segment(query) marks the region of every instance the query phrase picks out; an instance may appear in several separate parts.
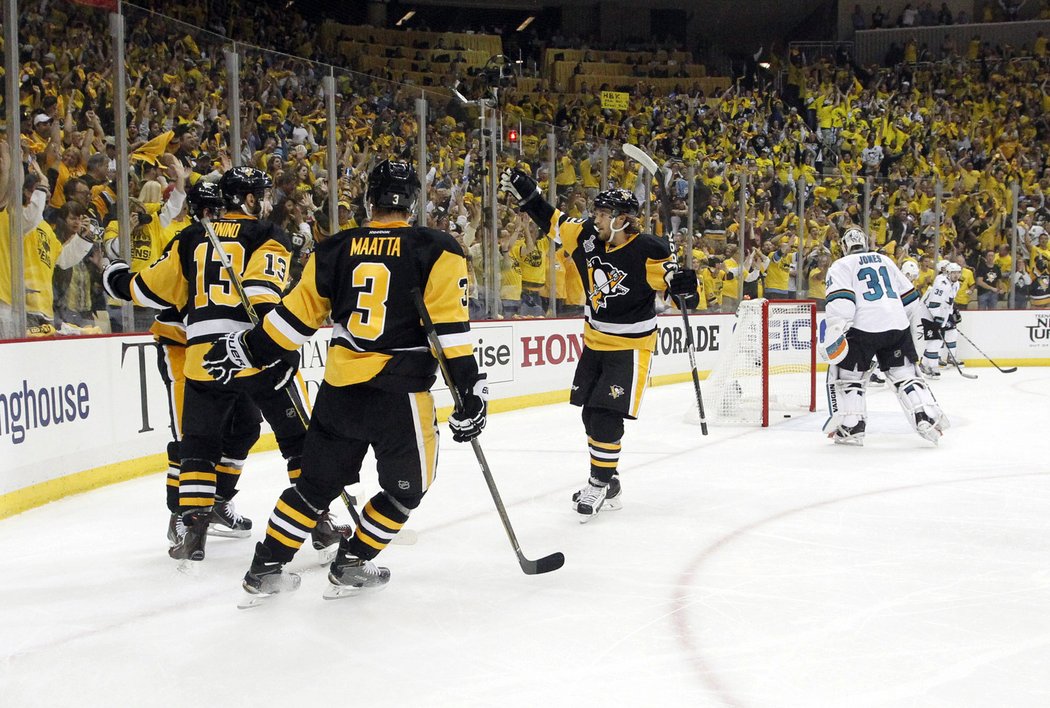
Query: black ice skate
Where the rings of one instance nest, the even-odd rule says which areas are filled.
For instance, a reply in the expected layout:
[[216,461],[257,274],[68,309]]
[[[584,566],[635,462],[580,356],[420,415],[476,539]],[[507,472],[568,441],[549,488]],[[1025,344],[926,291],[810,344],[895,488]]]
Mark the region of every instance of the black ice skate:
[[382,590],[390,580],[390,572],[388,568],[376,566],[373,561],[359,558],[350,553],[342,543],[339,548],[337,555],[330,568],[329,577],[330,584],[323,596],[325,600],[332,600]]
[[863,441],[866,429],[866,421],[862,420],[853,426],[841,425],[828,436],[832,437],[835,444],[858,446],[863,446]]
[[185,527],[182,520],[181,514],[177,513],[171,513],[169,520],[167,538],[171,546],[176,545],[181,537],[185,534]]
[[332,519],[329,512],[325,511],[321,515],[311,534],[311,541],[313,548],[320,553],[320,564],[325,565],[333,561],[337,550],[333,548],[345,538],[349,538],[353,531],[352,526],[336,524]]
[[179,560],[202,561],[205,556],[205,545],[211,509],[207,507],[182,514],[182,522],[185,527],[185,532],[169,550],[169,556],[174,559]]
[[217,496],[211,514],[208,534],[213,536],[237,538],[250,538],[253,521],[237,513],[232,501]]
[[581,515],[580,522],[585,523],[593,518],[600,510],[617,510],[623,507],[620,498],[621,488],[618,476],[614,476],[607,485],[592,477],[585,486],[573,494],[573,502],[575,511]]
[[258,606],[268,601],[276,594],[293,592],[298,589],[301,583],[300,575],[283,571],[283,562],[273,561],[270,550],[261,542],[256,544],[256,549],[251,566],[242,583],[244,594],[238,604],[238,608],[246,609]]

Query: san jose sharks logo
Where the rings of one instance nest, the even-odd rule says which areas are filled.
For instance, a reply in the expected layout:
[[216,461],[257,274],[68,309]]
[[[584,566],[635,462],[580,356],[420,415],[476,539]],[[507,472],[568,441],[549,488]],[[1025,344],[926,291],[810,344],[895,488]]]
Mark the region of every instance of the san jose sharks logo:
[[588,264],[592,274],[593,289],[590,298],[590,308],[593,313],[606,307],[608,299],[620,295],[628,294],[629,290],[624,283],[627,273],[596,258],[592,258]]

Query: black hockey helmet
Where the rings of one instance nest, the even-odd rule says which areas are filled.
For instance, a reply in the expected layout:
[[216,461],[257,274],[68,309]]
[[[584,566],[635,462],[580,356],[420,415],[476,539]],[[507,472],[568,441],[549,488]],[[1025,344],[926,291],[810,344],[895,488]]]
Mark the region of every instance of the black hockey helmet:
[[198,218],[205,216],[205,209],[211,209],[214,213],[222,209],[225,205],[223,194],[217,183],[200,180],[186,191],[187,210],[190,216]]
[[395,210],[410,211],[414,205],[421,184],[414,169],[408,162],[385,160],[374,166],[368,177],[366,195],[373,207],[386,210]]
[[612,211],[614,215],[625,214],[631,216],[637,216],[640,212],[639,202],[633,192],[625,189],[610,189],[598,193],[594,200],[594,209],[604,208]]
[[252,194],[261,199],[267,190],[273,187],[273,182],[270,176],[261,170],[253,167],[239,166],[226,171],[219,180],[218,184],[227,207],[236,208],[242,206],[245,195]]

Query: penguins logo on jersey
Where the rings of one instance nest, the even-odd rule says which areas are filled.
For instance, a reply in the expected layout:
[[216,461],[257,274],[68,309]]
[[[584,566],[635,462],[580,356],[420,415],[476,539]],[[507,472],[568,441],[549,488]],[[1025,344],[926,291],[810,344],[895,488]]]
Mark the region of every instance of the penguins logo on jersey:
[[595,258],[591,260],[589,264],[592,274],[594,288],[590,300],[590,306],[593,313],[606,307],[609,298],[628,293],[629,289],[623,284],[627,276],[625,272]]
[[613,399],[617,399],[625,393],[624,389],[620,386],[616,385],[612,385],[610,388],[610,395]]

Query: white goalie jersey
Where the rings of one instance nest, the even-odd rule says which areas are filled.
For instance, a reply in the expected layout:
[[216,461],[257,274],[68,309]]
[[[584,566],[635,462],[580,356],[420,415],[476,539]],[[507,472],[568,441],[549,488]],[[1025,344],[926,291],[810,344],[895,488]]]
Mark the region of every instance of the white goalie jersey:
[[936,322],[943,323],[952,314],[955,298],[959,289],[959,282],[952,282],[946,274],[942,273],[937,276],[923,297],[923,301]]
[[841,257],[832,264],[826,277],[826,309],[828,316],[852,323],[851,328],[866,332],[880,332],[909,329],[910,322],[906,309],[920,298],[911,283],[890,258],[878,253],[857,253]]

